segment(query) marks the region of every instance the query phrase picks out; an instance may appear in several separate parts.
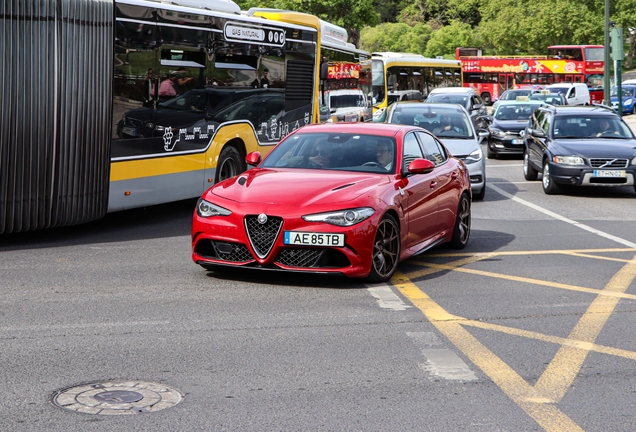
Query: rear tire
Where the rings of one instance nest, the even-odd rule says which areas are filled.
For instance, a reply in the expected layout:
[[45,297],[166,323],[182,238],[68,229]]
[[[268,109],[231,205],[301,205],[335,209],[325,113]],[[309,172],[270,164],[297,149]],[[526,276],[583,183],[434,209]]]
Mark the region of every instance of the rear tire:
[[401,241],[398,223],[393,216],[388,214],[383,217],[378,226],[375,235],[371,265],[371,271],[367,279],[369,282],[376,283],[385,282],[391,279],[397,268],[401,250]]
[[543,174],[542,182],[544,193],[549,195],[556,194],[560,193],[560,186],[555,183],[552,177],[550,172],[549,161],[546,159],[543,166]]
[[247,169],[246,163],[236,148],[228,144],[221,152],[219,158],[216,170],[215,183],[222,181],[235,176],[243,172]]
[[491,95],[488,93],[483,93],[481,96],[483,102],[487,105],[491,105],[492,103]]
[[538,171],[532,167],[527,150],[525,152],[524,150],[523,168],[524,176],[526,180],[531,181],[537,180],[538,175]]
[[462,249],[466,247],[470,236],[471,220],[471,202],[467,194],[463,193],[459,201],[452,238],[450,242],[450,246],[455,249]]

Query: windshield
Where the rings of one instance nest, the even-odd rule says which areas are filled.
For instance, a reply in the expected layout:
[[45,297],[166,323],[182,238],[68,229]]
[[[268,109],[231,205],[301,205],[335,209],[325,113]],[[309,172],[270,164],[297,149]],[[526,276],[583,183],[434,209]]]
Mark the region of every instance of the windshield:
[[584,48],[585,56],[586,61],[604,61],[604,48]]
[[475,137],[471,121],[467,114],[460,108],[449,106],[430,106],[427,104],[417,106],[411,106],[405,105],[394,110],[389,121],[391,123],[405,124],[418,126],[426,129],[440,137],[462,139],[472,139]]
[[498,106],[495,112],[493,117],[498,120],[504,120],[502,121],[513,120],[517,121],[522,120],[527,121],[531,116],[533,112],[541,104],[506,104]]
[[605,116],[592,116],[594,117],[582,116],[556,117],[554,123],[554,134],[555,138],[577,138],[630,139],[634,138],[630,128],[617,116],[610,115]]
[[380,104],[384,101],[385,97],[385,84],[384,65],[383,61],[379,60],[372,60],[372,95],[373,93],[372,101],[374,105]]
[[[623,97],[632,97],[634,92],[634,88],[632,87],[622,87],[621,92]],[[610,95],[615,98],[618,94],[618,89],[616,86],[611,88],[611,93]]]
[[426,102],[450,103],[455,104],[459,104],[465,107],[469,100],[469,96],[446,94],[431,94],[426,100]]
[[384,174],[395,173],[395,154],[396,144],[394,138],[365,134],[329,133],[305,132],[307,133],[297,133],[284,140],[269,153],[259,167],[264,168],[299,168],[311,170],[322,170],[364,172]]
[[532,93],[532,90],[508,90],[499,98],[502,100],[514,100],[519,96],[527,96]]
[[562,95],[558,94],[533,94],[529,96],[529,100],[535,100],[542,101],[548,104],[555,105],[564,105],[565,103]]
[[330,97],[330,107],[333,108],[364,107],[365,105],[364,96],[361,93],[359,94],[332,95]]

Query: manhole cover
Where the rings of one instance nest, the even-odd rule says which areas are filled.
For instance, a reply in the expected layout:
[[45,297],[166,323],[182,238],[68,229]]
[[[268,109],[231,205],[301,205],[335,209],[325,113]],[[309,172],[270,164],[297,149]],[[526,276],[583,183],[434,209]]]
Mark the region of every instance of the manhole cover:
[[63,389],[55,393],[52,400],[54,404],[62,408],[82,413],[108,415],[119,415],[155,412],[166,408],[170,408],[182,401],[184,397],[182,393],[175,389],[162,384],[139,381],[110,381],[100,383],[84,384]]

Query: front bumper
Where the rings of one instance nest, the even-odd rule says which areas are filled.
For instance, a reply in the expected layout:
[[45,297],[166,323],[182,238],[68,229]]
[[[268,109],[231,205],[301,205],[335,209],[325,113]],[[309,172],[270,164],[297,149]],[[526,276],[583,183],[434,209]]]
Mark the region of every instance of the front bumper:
[[613,168],[604,170],[616,173],[624,172],[625,176],[602,176],[604,177],[595,176],[595,169],[588,167],[578,167],[566,166],[558,164],[550,163],[550,173],[552,178],[555,183],[566,185],[581,186],[603,186],[607,187],[618,186],[632,186],[636,184],[636,167],[632,166],[624,169],[617,169]]
[[515,154],[519,155],[523,154],[524,150],[524,139],[517,135],[507,134],[504,138],[496,137],[490,137],[487,144],[492,152],[498,154]]

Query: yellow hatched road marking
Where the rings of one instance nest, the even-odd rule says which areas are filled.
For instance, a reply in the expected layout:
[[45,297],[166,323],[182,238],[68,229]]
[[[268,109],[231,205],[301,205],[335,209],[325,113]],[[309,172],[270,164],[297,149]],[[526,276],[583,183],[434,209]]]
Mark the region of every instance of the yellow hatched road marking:
[[[582,431],[580,427],[553,405],[560,401],[572,385],[590,351],[636,360],[636,352],[598,345],[594,342],[621,298],[636,299],[635,295],[625,293],[636,277],[636,256],[629,260],[594,255],[594,253],[623,252],[636,251],[632,248],[611,249],[553,251],[501,252],[470,254],[438,254],[429,257],[450,257],[463,258],[446,264],[425,263],[412,260],[408,263],[429,267],[406,274],[397,272],[391,281],[402,294],[424,313],[428,320],[495,383],[523,410],[547,431]],[[504,326],[466,319],[452,314],[445,310],[413,283],[412,279],[436,273],[441,271],[455,271],[551,287],[595,294],[595,298],[567,338],[563,338]],[[625,263],[602,290],[489,272],[460,268],[465,265],[502,255],[536,255],[541,254],[563,254],[593,259],[617,261]],[[533,387],[525,380],[468,332],[463,326],[469,326],[557,344],[562,346]]]

